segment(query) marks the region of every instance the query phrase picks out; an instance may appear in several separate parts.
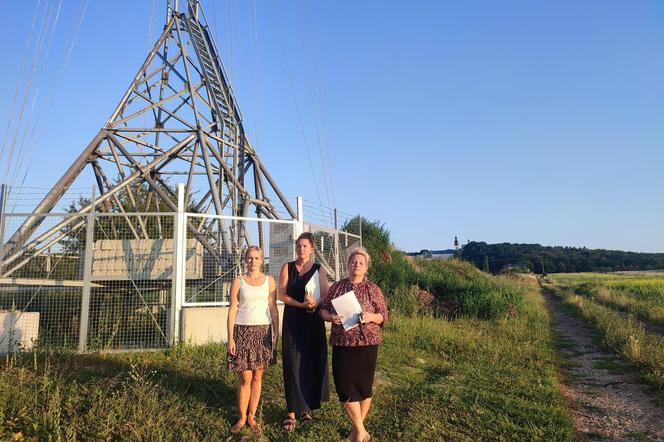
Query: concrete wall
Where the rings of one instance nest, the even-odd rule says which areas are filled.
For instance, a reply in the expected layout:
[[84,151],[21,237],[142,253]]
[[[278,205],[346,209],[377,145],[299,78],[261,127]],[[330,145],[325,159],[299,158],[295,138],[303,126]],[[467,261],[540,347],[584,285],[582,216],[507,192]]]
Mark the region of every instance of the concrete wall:
[[[181,324],[182,330],[181,336],[183,341],[195,345],[201,345],[209,343],[216,343],[227,342],[227,321],[228,307],[183,307],[182,310]],[[283,304],[278,304],[279,316],[279,329],[281,333],[281,325],[283,318]]]
[[32,348],[34,343],[38,339],[39,323],[39,312],[4,311],[0,311],[0,353],[5,353],[9,350],[28,350]]

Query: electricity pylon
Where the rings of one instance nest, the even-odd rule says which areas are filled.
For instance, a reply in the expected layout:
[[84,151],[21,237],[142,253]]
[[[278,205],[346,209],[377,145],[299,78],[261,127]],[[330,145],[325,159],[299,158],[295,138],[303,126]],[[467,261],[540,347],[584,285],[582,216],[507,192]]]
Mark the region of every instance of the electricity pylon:
[[[165,207],[174,212],[177,208],[177,197],[168,181],[168,176],[186,177],[185,204],[187,211],[223,215],[244,216],[253,215],[275,219],[284,217],[295,218],[296,214],[257,155],[246,134],[239,109],[199,0],[188,0],[179,5],[177,0],[172,5],[168,0],[167,19],[163,32],[133,78],[115,110],[80,155],[0,250],[0,268],[4,269],[19,258],[39,254],[77,225],[85,222],[82,217],[69,217],[43,233],[35,234],[48,213],[59,204],[67,189],[84,176],[94,177],[98,193],[94,200],[77,209],[80,215],[94,210],[98,212],[147,213]],[[243,222],[236,222],[227,229],[220,218],[196,225],[188,224],[189,233],[200,241],[210,254],[217,255],[219,250],[234,251],[246,238]],[[125,216],[124,220],[132,237],[138,239],[149,237],[144,220],[139,216]],[[220,239],[216,248],[206,239],[215,235]]]

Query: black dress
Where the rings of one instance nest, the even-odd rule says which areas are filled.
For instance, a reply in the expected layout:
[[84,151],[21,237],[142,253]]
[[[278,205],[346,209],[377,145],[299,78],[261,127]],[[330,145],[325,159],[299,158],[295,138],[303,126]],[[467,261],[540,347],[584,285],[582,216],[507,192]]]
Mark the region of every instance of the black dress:
[[[284,385],[287,408],[289,412],[293,411],[298,415],[321,407],[321,401],[329,401],[329,387],[327,361],[327,347],[325,326],[317,311],[312,313],[305,309],[285,305],[282,329],[282,356]],[[288,262],[288,278],[286,293],[295,300],[303,303],[305,292],[305,285],[319,268],[320,264],[313,264],[310,270],[299,276],[294,262]]]

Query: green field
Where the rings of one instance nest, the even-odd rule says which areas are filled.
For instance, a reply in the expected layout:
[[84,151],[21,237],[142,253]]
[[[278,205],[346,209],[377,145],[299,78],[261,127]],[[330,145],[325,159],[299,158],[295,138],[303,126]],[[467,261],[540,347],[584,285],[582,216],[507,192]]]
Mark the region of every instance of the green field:
[[[436,315],[434,309],[392,309],[380,350],[374,395],[374,404],[366,425],[375,440],[571,440],[572,426],[558,388],[557,359],[548,315],[534,280],[523,282],[485,276],[467,264],[451,263],[444,270],[458,274],[453,286],[455,298],[465,286],[466,296],[479,298],[482,305],[502,304],[504,298],[519,299],[518,307],[508,306],[506,313],[487,320],[463,313],[452,321]],[[84,356],[46,351],[3,357],[0,373],[0,439],[23,438],[27,440],[239,440],[243,436],[253,437],[247,430],[236,438],[230,438],[229,429],[235,419],[235,376],[224,369],[225,347],[219,344],[200,347],[185,346],[153,352]],[[280,363],[266,371],[259,420],[263,428],[262,440],[341,440],[351,428],[338,402],[332,401],[314,413],[315,421],[287,435],[279,427],[285,411]],[[414,290],[400,288],[387,294],[390,305],[403,305]],[[418,270],[432,273],[429,263]],[[498,299],[486,299],[492,292]],[[443,300],[446,293],[436,293]]]
[[660,273],[643,273],[618,273],[606,274],[586,273],[549,275],[546,280],[557,295],[600,333],[603,346],[641,367],[645,378],[660,391],[664,390],[664,337],[660,331],[648,331],[648,324],[664,325],[664,275]]
[[589,273],[567,274],[555,274],[548,277],[556,286],[568,289],[580,295],[588,297],[597,302],[619,310],[630,313],[642,320],[659,325],[664,325],[664,274],[658,273],[645,272],[643,273],[611,273],[607,274]]

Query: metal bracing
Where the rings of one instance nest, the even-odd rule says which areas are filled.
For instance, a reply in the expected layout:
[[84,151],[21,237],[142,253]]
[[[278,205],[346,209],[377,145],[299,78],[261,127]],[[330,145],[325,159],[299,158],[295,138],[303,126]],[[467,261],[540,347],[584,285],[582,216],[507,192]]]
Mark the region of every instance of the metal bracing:
[[[48,213],[69,204],[61,199],[69,187],[92,176],[98,189],[94,202],[76,208],[79,215],[91,212],[121,214],[119,219],[112,218],[108,234],[117,236],[114,225],[123,220],[123,230],[134,238],[147,238],[149,234],[144,217],[126,214],[159,211],[176,211],[177,199],[170,176],[182,176],[185,184],[184,204],[188,211],[216,215],[246,216],[251,212],[260,218],[279,219],[284,212],[293,218],[297,215],[253,149],[244,129],[240,112],[199,0],[169,3],[166,26],[130,83],[122,98],[100,130],[33,212],[0,248],[0,269],[14,268],[65,233],[77,219],[66,218],[43,233],[38,230]],[[220,255],[213,249],[221,247],[227,252],[240,250],[246,241],[245,227],[241,221],[234,221],[228,227],[219,219],[214,222],[187,225],[190,237],[198,239],[213,256]],[[210,245],[208,239],[216,229],[220,244]],[[157,217],[155,228],[162,232],[162,221]]]

